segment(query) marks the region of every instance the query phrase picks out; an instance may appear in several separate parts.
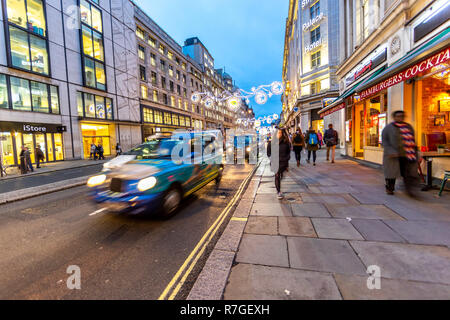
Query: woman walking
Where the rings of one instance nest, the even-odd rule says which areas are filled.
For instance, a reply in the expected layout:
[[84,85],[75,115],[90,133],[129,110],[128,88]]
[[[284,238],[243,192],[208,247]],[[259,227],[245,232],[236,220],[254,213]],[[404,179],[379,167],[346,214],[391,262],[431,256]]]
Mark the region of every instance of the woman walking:
[[312,153],[313,157],[313,165],[316,166],[316,161],[317,155],[316,153],[319,148],[319,141],[318,136],[314,129],[311,127],[306,135],[305,139],[307,144],[308,156],[307,162],[310,163],[311,155]]
[[301,153],[303,149],[305,146],[305,142],[304,137],[300,128],[297,128],[297,130],[293,137],[293,148],[295,155],[297,163],[297,167],[300,167],[301,157]]
[[[278,160],[279,164],[277,173],[275,175],[275,185],[277,190],[278,196],[279,201],[284,198],[283,194],[281,192],[281,182],[284,172],[287,171],[289,164],[291,150],[291,146],[288,134],[287,134],[286,130],[282,129],[278,129],[277,134],[278,141],[279,145],[279,155]],[[267,154],[270,159],[271,156],[271,143],[268,144]]]

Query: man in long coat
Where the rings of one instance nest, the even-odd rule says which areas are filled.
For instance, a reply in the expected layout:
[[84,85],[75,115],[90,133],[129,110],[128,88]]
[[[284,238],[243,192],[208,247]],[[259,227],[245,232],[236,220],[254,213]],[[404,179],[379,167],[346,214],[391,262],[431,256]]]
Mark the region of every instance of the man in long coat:
[[385,127],[382,133],[382,144],[384,148],[383,161],[383,165],[386,182],[386,192],[390,195],[394,195],[396,179],[403,176],[406,191],[411,196],[416,196],[413,188],[417,186],[418,178],[418,159],[417,148],[414,136],[414,130],[411,125],[405,122],[405,113],[402,111],[396,111],[393,115],[394,121]]

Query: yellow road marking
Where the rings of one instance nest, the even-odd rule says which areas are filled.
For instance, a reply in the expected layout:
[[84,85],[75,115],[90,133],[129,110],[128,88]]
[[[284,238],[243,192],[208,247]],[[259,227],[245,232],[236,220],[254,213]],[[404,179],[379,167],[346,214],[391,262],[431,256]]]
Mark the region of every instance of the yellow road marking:
[[[166,299],[173,300],[176,296],[187,278],[198,260],[204,252],[207,246],[218,230],[225,219],[229,212],[236,202],[239,196],[242,194],[244,187],[250,179],[257,167],[255,167],[249,174],[246,179],[242,182],[235,195],[227,206],[203,236],[196,246],[172,279],[158,299],[163,301],[174,287],[173,293]],[[185,270],[185,273],[179,281],[179,279]],[[188,269],[185,268],[189,265]]]
[[231,218],[231,221],[244,221],[244,222],[248,221],[248,218],[244,218],[235,217]]

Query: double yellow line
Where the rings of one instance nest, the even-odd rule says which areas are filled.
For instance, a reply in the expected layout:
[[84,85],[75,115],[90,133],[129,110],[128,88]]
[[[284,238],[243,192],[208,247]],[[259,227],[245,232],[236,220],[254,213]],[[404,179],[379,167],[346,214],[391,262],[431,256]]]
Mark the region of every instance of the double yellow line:
[[217,232],[232,208],[236,203],[243,191],[246,185],[253,175],[258,166],[257,164],[241,184],[238,190],[230,202],[200,240],[178,271],[169,283],[158,299],[159,300],[173,300],[177,295],[196,264],[205,251],[208,245]]

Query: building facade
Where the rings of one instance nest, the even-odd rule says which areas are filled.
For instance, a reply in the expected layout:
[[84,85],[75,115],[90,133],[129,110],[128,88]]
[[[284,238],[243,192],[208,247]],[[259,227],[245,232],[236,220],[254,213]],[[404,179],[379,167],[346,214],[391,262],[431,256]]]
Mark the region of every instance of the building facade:
[[[344,39],[346,60],[336,72],[340,82],[340,97],[321,111],[323,115],[340,114],[344,116],[345,126],[345,147],[340,151],[346,155],[381,165],[383,152],[381,134],[384,126],[392,120],[391,114],[397,110],[404,110],[407,115],[407,121],[412,124],[416,132],[416,141],[421,151],[436,151],[438,146],[450,144],[450,127],[449,110],[450,95],[449,76],[450,46],[450,3],[444,0],[426,1],[408,1],[386,0],[382,1],[362,0],[345,1]],[[435,158],[433,162],[433,175],[437,177],[441,176],[450,163],[446,160]]]
[[22,146],[29,147],[34,162],[35,147],[40,146],[48,162],[89,157],[91,143],[102,144],[106,155],[114,154],[115,143],[120,142],[123,148],[128,148],[141,140],[140,127],[139,102],[137,98],[137,76],[134,34],[135,27],[133,7],[129,1],[115,0],[71,0],[67,1],[53,0],[2,0],[0,19],[0,43],[0,126],[3,161],[8,165],[17,165]]
[[[312,127],[316,130],[324,131],[324,120],[319,115],[319,111],[339,95],[339,87],[336,75],[336,71],[343,57],[339,42],[341,29],[340,20],[342,1],[328,0],[311,1],[305,0],[291,0],[289,6],[289,12],[286,24],[283,69],[283,80],[286,90],[282,98],[283,108],[282,120],[292,131],[299,126],[303,132]],[[332,120],[337,130],[342,130],[340,121]]]

